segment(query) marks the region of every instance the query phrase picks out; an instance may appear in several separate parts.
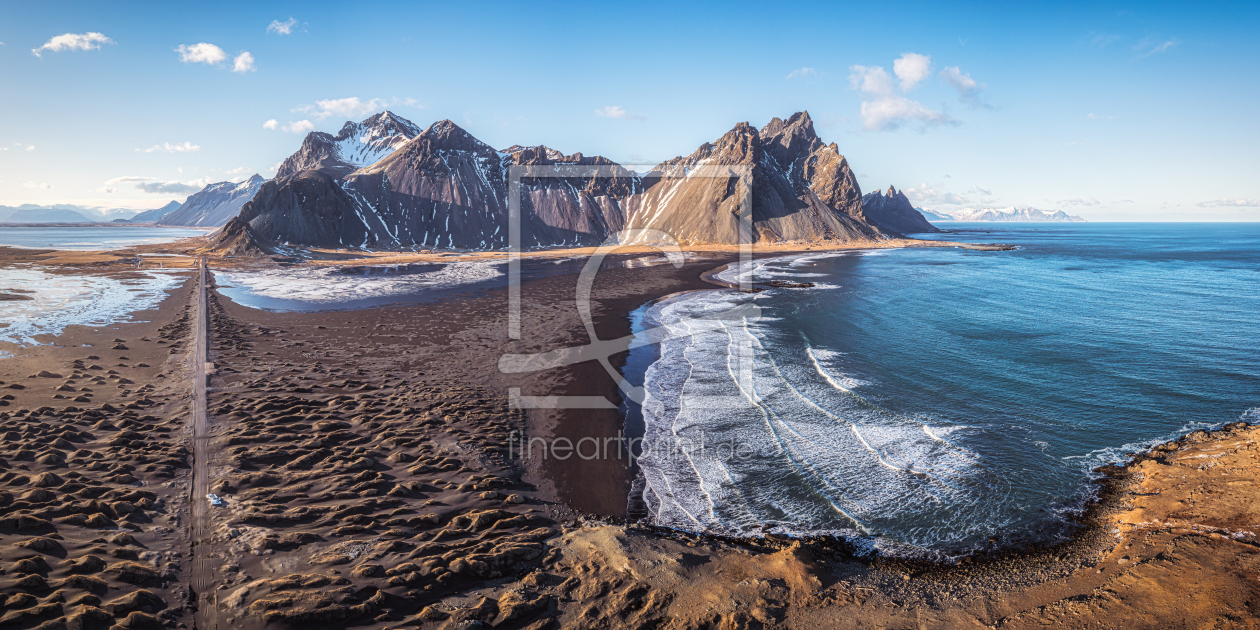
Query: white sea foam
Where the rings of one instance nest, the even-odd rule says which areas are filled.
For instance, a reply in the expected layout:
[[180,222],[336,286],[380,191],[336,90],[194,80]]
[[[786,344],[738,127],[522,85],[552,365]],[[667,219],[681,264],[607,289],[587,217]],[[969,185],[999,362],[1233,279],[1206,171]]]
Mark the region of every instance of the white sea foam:
[[[667,326],[673,334],[661,343],[660,358],[646,372],[644,455],[639,461],[644,479],[644,499],[652,520],[662,526],[755,536],[766,523],[778,523],[782,532],[852,536],[881,535],[871,542],[871,548],[898,552],[960,541],[973,534],[975,526],[1000,527],[1004,518],[994,508],[1009,488],[985,468],[977,455],[930,433],[923,421],[886,411],[852,392],[856,381],[825,367],[836,355],[780,338],[760,320],[728,321],[718,326],[700,325],[697,320],[730,309],[750,296],[726,292],[688,293],[652,306],[647,315],[652,324]],[[798,352],[810,358],[804,362],[791,355]]]
[[34,337],[47,334],[58,335],[69,325],[103,326],[129,320],[134,312],[155,308],[166,296],[168,291],[182,283],[188,276],[188,272],[168,272],[152,271],[136,272],[125,278],[98,274],[65,275],[49,273],[36,267],[0,269],[0,289],[18,289],[32,293],[23,293],[33,300],[0,301],[0,321],[9,325],[0,328],[0,341],[24,345],[41,345]]
[[431,271],[390,274],[387,267],[380,266],[381,274],[354,275],[336,267],[291,268],[259,271],[215,271],[216,276],[236,287],[258,296],[318,304],[327,304],[374,298],[386,298],[416,293],[417,291],[446,289],[488,281],[504,275],[502,262],[442,262]]

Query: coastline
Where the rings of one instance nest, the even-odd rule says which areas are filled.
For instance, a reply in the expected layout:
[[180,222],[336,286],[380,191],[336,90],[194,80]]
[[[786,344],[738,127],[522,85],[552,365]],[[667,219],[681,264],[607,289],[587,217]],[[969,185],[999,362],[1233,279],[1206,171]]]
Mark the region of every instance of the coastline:
[[[1004,549],[947,562],[863,556],[839,540],[779,536],[735,539],[648,526],[622,517],[630,469],[612,461],[514,459],[504,446],[512,431],[573,441],[615,435],[625,421],[616,410],[509,410],[502,402],[505,389],[519,386],[523,395],[597,395],[619,402],[616,386],[595,360],[531,374],[504,375],[495,368],[499,356],[578,346],[590,342],[573,302],[575,274],[561,274],[523,282],[522,340],[506,337],[506,291],[492,290],[430,303],[355,311],[271,312],[249,309],[211,292],[211,487],[229,506],[216,512],[213,539],[220,618],[245,629],[270,625],[373,628],[434,627],[474,620],[515,628],[651,626],[671,622],[677,627],[1040,627],[1045,625],[1163,628],[1176,623],[1229,627],[1258,614],[1260,553],[1254,492],[1260,428],[1239,422],[1211,431],[1195,431],[1100,472],[1098,499],[1087,506],[1071,541]],[[186,554],[186,405],[189,285],[184,285],[142,322],[69,329],[52,344],[0,362],[7,382],[25,384],[2,418],[55,426],[64,421],[93,434],[94,441],[75,444],[74,457],[113,456],[123,432],[141,425],[152,431],[140,453],[168,453],[169,460],[132,463],[137,487],[106,480],[117,492],[152,492],[164,502],[130,517],[121,504],[106,510],[110,530],[58,521],[77,500],[73,484],[41,486],[54,497],[45,503],[3,500],[32,490],[28,477],[51,471],[67,480],[71,469],[26,442],[7,442],[2,459],[27,468],[0,490],[0,524],[12,528],[20,515],[37,515],[55,527],[76,567],[88,556],[105,558],[108,589],[94,596],[104,611],[186,620],[188,567],[169,551]],[[736,257],[724,251],[683,266],[613,267],[599,272],[593,291],[594,326],[600,339],[624,339],[631,331],[627,314],[648,302],[719,287],[711,278]],[[107,351],[118,363],[155,365],[142,377],[165,388],[120,400],[98,385],[93,404],[46,400],[57,380],[25,377],[105,350],[73,346],[116,336],[130,349]],[[61,587],[69,602],[48,611],[49,619],[86,610],[71,563],[51,559],[39,575],[51,588],[17,587],[21,569],[4,576],[6,590],[44,596]],[[127,560],[93,539],[131,531],[153,554]],[[152,615],[117,604],[136,585],[111,576],[155,580],[142,586],[157,598]],[[67,404],[109,415],[111,429],[62,411]],[[5,529],[6,542],[48,537],[33,530]],[[150,567],[157,578],[134,578],[124,561]],[[40,555],[13,545],[6,565]],[[610,356],[618,369],[627,355]]]

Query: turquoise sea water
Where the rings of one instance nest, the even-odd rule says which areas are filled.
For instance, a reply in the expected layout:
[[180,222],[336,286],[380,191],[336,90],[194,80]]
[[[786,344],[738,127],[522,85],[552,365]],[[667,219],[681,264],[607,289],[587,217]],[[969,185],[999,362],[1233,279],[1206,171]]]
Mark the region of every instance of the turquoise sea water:
[[[747,534],[773,524],[778,531],[839,534],[891,553],[945,555],[1028,540],[1050,541],[1071,531],[1070,518],[1092,494],[1093,468],[1191,429],[1260,418],[1260,367],[1255,354],[1260,333],[1260,224],[1085,224],[950,224],[949,233],[926,238],[1014,244],[1015,252],[980,252],[952,249],[906,249],[779,259],[727,272],[727,279],[751,272],[757,278],[815,282],[814,289],[772,289],[752,297],[729,291],[695,292],[646,308],[641,326],[669,325],[677,334],[658,349],[637,350],[627,365],[641,367],[649,396],[642,407],[646,455],[640,461],[648,518],[665,526]],[[695,318],[751,301],[762,309],[760,318],[704,327]]]

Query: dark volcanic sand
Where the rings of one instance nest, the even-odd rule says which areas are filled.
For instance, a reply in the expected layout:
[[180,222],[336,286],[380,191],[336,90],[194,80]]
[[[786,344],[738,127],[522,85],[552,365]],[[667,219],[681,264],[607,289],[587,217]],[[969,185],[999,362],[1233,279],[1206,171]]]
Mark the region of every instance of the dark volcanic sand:
[[[508,410],[506,388],[519,387],[523,395],[603,395],[616,404],[615,384],[595,362],[520,376],[499,373],[499,356],[587,344],[573,301],[575,275],[547,277],[524,285],[523,341],[507,340],[505,294],[492,292],[454,301],[351,312],[293,314],[256,311],[210,295],[210,482],[227,505],[210,510],[216,627],[684,628],[1256,627],[1260,561],[1256,491],[1258,429],[1238,426],[1164,446],[1119,471],[1078,542],[948,567],[854,558],[826,541],[731,541],[605,522],[578,514],[621,515],[630,479],[626,459],[508,460],[505,442],[514,429],[535,437],[600,438],[617,435],[621,421],[614,411]],[[0,361],[0,628],[192,627],[188,514],[190,498],[191,281],[138,323],[67,330],[52,347],[3,348],[17,356]],[[679,271],[669,266],[603,270],[596,285],[596,330],[605,340],[630,334],[626,312],[667,293],[709,287],[698,275],[734,257],[723,253]]]

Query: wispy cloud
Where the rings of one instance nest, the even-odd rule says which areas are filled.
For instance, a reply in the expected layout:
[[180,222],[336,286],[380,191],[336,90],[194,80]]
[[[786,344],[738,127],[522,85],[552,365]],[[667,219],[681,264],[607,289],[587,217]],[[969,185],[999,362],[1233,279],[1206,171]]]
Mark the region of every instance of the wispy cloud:
[[222,48],[212,44],[202,42],[190,45],[180,45],[175,49],[183,63],[203,63],[211,65],[216,65],[224,61],[228,57]]
[[[870,98],[861,102],[861,114],[865,129],[888,131],[895,130],[906,124],[917,124],[921,130],[931,126],[946,124],[957,124],[956,120],[941,112],[933,110],[918,102],[897,94],[892,78],[883,67],[876,66],[872,67],[856,65],[850,68],[850,82],[852,88],[860,91]],[[907,83],[907,79],[913,79],[923,67],[915,62],[909,67],[903,66],[902,85],[913,85],[918,82]],[[905,59],[913,53],[906,53],[899,61]]]
[[300,105],[291,111],[311,114],[315,118],[322,120],[332,116],[337,116],[347,118],[358,118],[385,108],[388,103],[383,99],[375,98],[365,101],[357,97],[346,97],[348,98],[319,100],[313,105]]
[[815,68],[809,67],[803,67],[798,69],[793,70],[787,75],[786,79],[790,79],[800,77],[808,77],[817,76],[818,72]]
[[283,22],[274,19],[267,27],[266,31],[282,35],[290,35],[298,22],[295,18],[291,17],[289,19]]
[[1163,53],[1182,43],[1177,38],[1164,39],[1161,37],[1146,37],[1133,46],[1133,50],[1139,53],[1138,58],[1147,58],[1157,54]]
[[894,73],[900,80],[900,88],[904,93],[910,91],[931,74],[931,60],[930,56],[915,53],[907,52],[893,62]]
[[1101,204],[1101,202],[1095,198],[1075,198],[1059,201],[1058,204],[1065,206],[1097,206]]
[[1121,39],[1120,35],[1101,33],[1094,33],[1090,40],[1090,45],[1100,48],[1104,48],[1113,43]]
[[1203,207],[1238,207],[1242,208],[1249,207],[1260,207],[1260,199],[1232,198],[1223,198],[1215,200],[1202,202],[1196,205]]
[[33,145],[28,145],[25,149],[25,151],[30,152],[36,151],[36,147]]
[[957,194],[937,189],[935,186],[923,183],[918,186],[907,188],[901,191],[910,199],[921,205],[961,205],[971,203],[970,199]]
[[226,171],[227,174],[235,176],[249,174],[253,170],[243,166],[237,168],[231,169]]
[[52,189],[51,185],[47,183],[39,183],[32,181],[28,181],[23,183],[23,187],[31,189]]
[[646,119],[643,116],[627,112],[623,107],[614,105],[608,105],[603,108],[595,110],[595,115],[601,117],[617,119],[641,121]]
[[316,126],[309,120],[303,120],[290,122],[289,124],[279,127],[282,131],[299,134],[305,133],[313,130]]
[[99,32],[88,32],[79,34],[69,33],[53,37],[44,44],[38,48],[32,49],[32,54],[37,57],[41,57],[44,51],[59,52],[65,50],[79,50],[83,51],[100,49],[102,44],[116,44],[113,40]]
[[255,59],[253,55],[247,51],[243,51],[235,57],[232,71],[238,73],[242,73],[255,71]]
[[973,106],[985,106],[980,99],[980,95],[987,86],[976,81],[968,74],[962,72],[958,66],[951,66],[942,70],[938,76],[958,93],[960,101]]
[[263,123],[262,127],[265,129],[274,130],[278,128],[278,121],[275,119],[270,119]]
[[160,181],[155,178],[135,176],[124,176],[107,180],[98,191],[105,193],[114,193],[118,191],[118,187],[123,184],[134,184],[134,188],[147,193],[173,193],[178,194],[198,192],[211,182],[209,178],[196,179],[186,182],[181,182],[176,180],[166,181]]
[[135,149],[135,151],[148,153],[161,152],[171,153],[180,152],[194,152],[198,151],[202,148],[187,141],[181,144],[177,144],[173,145],[169,143],[164,143],[159,145],[155,145],[146,149]]

